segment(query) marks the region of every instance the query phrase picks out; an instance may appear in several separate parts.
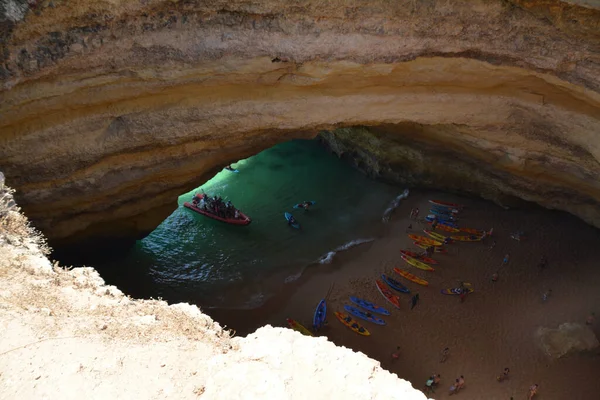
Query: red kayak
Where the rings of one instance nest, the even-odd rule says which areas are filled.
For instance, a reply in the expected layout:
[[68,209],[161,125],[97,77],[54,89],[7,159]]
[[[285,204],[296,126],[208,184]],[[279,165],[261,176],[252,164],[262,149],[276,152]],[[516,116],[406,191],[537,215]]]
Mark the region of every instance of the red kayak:
[[[238,218],[224,218],[219,216],[212,213],[207,210],[204,210],[188,202],[184,202],[184,206],[196,212],[213,219],[230,224],[237,225],[250,225],[251,221],[250,217],[238,210],[239,216]],[[205,195],[199,195],[198,198],[201,198]]]
[[420,261],[422,261],[429,264],[437,264],[439,263],[435,260],[431,258],[425,256],[421,256],[421,255],[415,252],[407,250],[401,250],[400,253],[404,255],[412,257]]
[[436,205],[449,208],[460,209],[464,208],[464,205],[457,204],[453,203],[436,200],[429,200],[430,203]]

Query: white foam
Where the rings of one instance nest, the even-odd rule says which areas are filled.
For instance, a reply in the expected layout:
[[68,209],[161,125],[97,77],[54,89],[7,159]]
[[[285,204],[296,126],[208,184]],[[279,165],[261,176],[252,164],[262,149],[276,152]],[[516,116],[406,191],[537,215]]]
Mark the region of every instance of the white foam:
[[364,239],[359,239],[353,240],[338,247],[332,251],[328,252],[316,261],[321,264],[327,264],[331,263],[334,257],[338,252],[346,250],[359,245],[365,243],[371,242],[375,240],[374,238],[368,238]]
[[382,221],[385,223],[389,222],[391,215],[391,214],[399,205],[401,200],[402,200],[408,197],[409,193],[409,189],[405,189],[404,192],[391,201],[390,205],[388,207],[384,212],[382,217]]

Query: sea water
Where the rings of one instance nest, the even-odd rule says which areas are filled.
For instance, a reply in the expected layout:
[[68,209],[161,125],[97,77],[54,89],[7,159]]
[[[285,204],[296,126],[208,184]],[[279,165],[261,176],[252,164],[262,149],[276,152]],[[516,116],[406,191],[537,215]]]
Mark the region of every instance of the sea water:
[[[252,157],[233,164],[238,173],[224,170],[203,185],[174,199],[180,206],[147,237],[139,241],[125,258],[112,262],[110,268],[99,268],[107,283],[115,284],[125,292],[137,297],[161,297],[171,302],[185,301],[205,307],[256,307],[263,303],[274,290],[298,278],[306,266],[331,263],[336,252],[373,240],[382,224],[382,215],[402,190],[370,179],[330,153],[315,140],[296,140],[277,145]],[[252,218],[249,226],[234,226],[208,218],[183,207],[183,203],[192,199],[193,194],[202,190],[209,195],[220,195]],[[292,213],[302,226],[300,230],[289,227],[283,215],[286,211]],[[294,209],[294,205],[303,201],[317,201],[309,211]]]

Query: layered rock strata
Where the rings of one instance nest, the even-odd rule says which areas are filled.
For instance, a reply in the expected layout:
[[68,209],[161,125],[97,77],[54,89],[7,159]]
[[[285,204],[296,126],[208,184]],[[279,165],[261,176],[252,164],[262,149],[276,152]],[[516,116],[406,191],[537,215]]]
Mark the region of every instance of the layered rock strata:
[[[494,196],[514,196],[571,212],[600,227],[598,164],[600,157],[600,13],[597,1],[504,1],[500,0],[428,1],[240,1],[43,1],[27,3],[12,0],[4,11],[0,60],[0,164],[29,217],[56,243],[97,237],[134,238],[147,233],[175,208],[177,195],[198,185],[227,163],[251,155],[284,139],[314,137],[318,131],[364,125],[394,151],[406,155],[378,160],[378,164],[397,164],[436,185]],[[430,155],[445,155],[422,174],[426,162],[418,159],[424,150]]]

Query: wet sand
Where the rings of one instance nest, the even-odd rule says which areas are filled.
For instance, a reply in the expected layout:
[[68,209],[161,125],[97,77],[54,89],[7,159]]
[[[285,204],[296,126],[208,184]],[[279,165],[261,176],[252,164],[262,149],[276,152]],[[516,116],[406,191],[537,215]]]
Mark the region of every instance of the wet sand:
[[[566,213],[543,210],[536,207],[526,210],[505,210],[489,202],[438,193],[413,191],[392,215],[391,222],[382,226],[378,240],[338,254],[332,264],[312,266],[298,281],[286,285],[262,307],[254,310],[207,310],[216,320],[244,335],[263,325],[285,326],[285,317],[294,318],[310,328],[314,308],[332,287],[328,302],[328,325],[319,333],[339,345],[348,347],[381,361],[383,367],[412,382],[415,388],[422,390],[429,374],[440,373],[442,378],[440,386],[429,398],[447,399],[449,385],[461,374],[465,377],[465,389],[456,395],[464,399],[525,399],[529,385],[538,383],[540,387],[536,400],[599,399],[600,381],[596,376],[600,368],[600,354],[577,354],[558,360],[549,359],[536,345],[534,334],[539,326],[554,328],[565,322],[583,322],[590,311],[600,315],[600,270],[594,250],[600,247],[600,232]],[[467,205],[461,216],[461,225],[481,229],[494,228],[494,236],[483,243],[458,243],[447,246],[450,254],[437,254],[433,257],[440,262],[433,272],[425,272],[407,265],[400,257],[399,249],[417,250],[405,233],[411,222],[415,233],[428,226],[408,220],[411,208],[420,207],[422,217],[427,214],[430,197]],[[372,335],[368,338],[357,335],[338,322],[332,311],[341,311],[352,294],[386,307],[393,314],[385,318],[387,326],[378,326],[361,320]],[[402,282],[421,297],[419,304],[410,311],[410,294],[399,295],[403,302],[401,310],[393,309],[376,289],[374,282],[383,272]],[[459,281],[471,282],[475,290],[462,304],[459,297],[442,295],[439,290],[458,286]],[[429,280],[428,288],[409,282],[392,271],[394,266]],[[505,366],[511,369],[511,378],[499,384],[495,379]],[[526,231],[526,240],[518,242],[510,238],[510,232]],[[549,259],[547,268],[541,272],[537,265],[542,254]],[[440,350],[450,347],[450,355],[445,363],[440,363]],[[400,359],[392,363],[390,355],[400,345]],[[550,288],[553,292],[547,302],[542,302],[542,294]],[[503,256],[508,253],[511,257],[508,266],[501,267]],[[490,278],[495,271],[499,271],[499,280],[493,284]],[[594,331],[600,338],[600,321],[596,320]],[[498,243],[490,250],[493,239]]]

